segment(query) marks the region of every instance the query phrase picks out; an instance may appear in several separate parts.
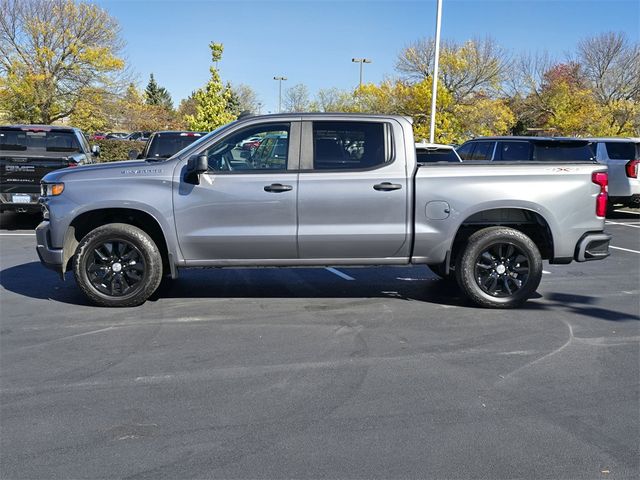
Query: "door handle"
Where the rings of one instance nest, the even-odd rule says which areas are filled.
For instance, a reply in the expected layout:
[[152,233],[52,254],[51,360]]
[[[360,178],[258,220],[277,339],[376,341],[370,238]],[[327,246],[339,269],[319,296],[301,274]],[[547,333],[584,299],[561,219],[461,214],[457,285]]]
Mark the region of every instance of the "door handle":
[[388,182],[382,182],[382,183],[374,185],[373,188],[378,191],[388,191],[397,190],[402,188],[402,184],[395,184]]
[[275,193],[279,193],[283,192],[290,191],[294,188],[293,187],[289,185],[285,185],[277,183],[275,183],[270,185],[264,186],[264,191],[269,192]]

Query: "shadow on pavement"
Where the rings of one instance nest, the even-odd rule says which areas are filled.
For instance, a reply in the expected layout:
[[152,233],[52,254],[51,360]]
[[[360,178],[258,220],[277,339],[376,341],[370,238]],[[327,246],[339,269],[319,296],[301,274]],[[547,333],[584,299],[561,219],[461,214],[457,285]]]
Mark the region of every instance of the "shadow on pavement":
[[[380,268],[351,269],[357,272],[357,281],[346,281],[321,268],[255,269],[206,269],[182,270],[178,280],[166,279],[149,300],[153,302],[163,299],[216,298],[392,298],[443,305],[475,308],[463,297],[455,284],[438,278],[426,268]],[[62,281],[55,272],[47,270],[37,262],[31,262],[0,270],[0,285],[13,293],[35,299],[47,299],[75,305],[91,305],[78,288],[71,273],[67,273],[66,281]],[[530,301],[520,308],[527,310],[549,311],[562,309],[581,315],[608,321],[640,320],[637,316],[595,306],[599,299],[594,296],[590,296],[551,292],[545,295],[545,302]],[[539,299],[544,297],[537,292],[532,299]]]
[[0,230],[34,230],[42,220],[42,213],[39,212],[35,213],[25,213],[5,212],[0,215]]
[[640,220],[640,209],[629,209],[625,210],[616,210],[607,212],[606,218],[612,220],[620,220],[624,219],[631,220]]

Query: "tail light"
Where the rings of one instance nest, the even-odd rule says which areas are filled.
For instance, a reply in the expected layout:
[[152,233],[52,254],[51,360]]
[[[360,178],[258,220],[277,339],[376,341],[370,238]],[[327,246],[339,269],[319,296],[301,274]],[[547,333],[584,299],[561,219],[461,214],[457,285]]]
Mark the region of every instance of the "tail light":
[[599,217],[605,217],[607,208],[608,198],[608,172],[594,172],[592,175],[592,182],[596,184],[600,187],[600,191],[596,198],[596,215]]
[[631,160],[625,165],[625,169],[627,177],[632,178],[638,178],[638,173],[640,160],[636,159],[632,160]]

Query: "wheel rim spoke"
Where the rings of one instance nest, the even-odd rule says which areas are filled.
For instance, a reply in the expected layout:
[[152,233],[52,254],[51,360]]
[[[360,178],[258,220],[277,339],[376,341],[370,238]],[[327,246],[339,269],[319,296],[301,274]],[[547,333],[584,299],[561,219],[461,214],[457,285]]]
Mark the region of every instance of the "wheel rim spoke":
[[493,243],[482,250],[478,255],[475,262],[475,274],[476,282],[482,291],[493,297],[510,297],[518,293],[527,283],[529,276],[531,264],[528,255],[518,245],[505,241]]
[[138,290],[143,287],[146,274],[146,265],[141,251],[134,245],[128,241],[120,239],[105,240],[93,248],[93,253],[87,256],[88,260],[84,268],[91,286],[100,293],[112,297],[122,297]]

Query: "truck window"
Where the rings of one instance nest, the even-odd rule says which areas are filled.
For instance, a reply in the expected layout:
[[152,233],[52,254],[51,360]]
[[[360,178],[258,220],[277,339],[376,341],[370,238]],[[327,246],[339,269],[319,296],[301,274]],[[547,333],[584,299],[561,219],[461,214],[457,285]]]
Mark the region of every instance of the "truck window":
[[80,144],[74,132],[70,131],[43,131],[39,129],[27,130],[29,129],[0,129],[0,150],[11,150],[15,151],[36,150],[40,150],[48,152],[65,152],[69,153],[81,151]]
[[391,161],[390,140],[386,143],[384,139],[391,136],[385,132],[390,132],[390,127],[382,123],[344,121],[346,122],[334,121],[330,122],[313,122],[314,170],[343,170],[366,169],[383,165]]
[[503,141],[498,143],[498,150],[496,153],[496,160],[507,161],[525,161],[530,159],[530,150],[528,142],[516,141]]
[[262,171],[267,170],[274,171],[287,169],[290,123],[279,123],[277,124],[265,124],[248,128],[224,138],[203,152],[208,156],[209,169],[217,172],[232,171]]
[[416,149],[417,161],[419,163],[451,162],[460,162],[460,160],[453,149],[447,149],[441,148],[439,149]]
[[606,142],[605,144],[607,152],[609,159],[616,160],[630,160],[636,158],[636,145],[632,142]]
[[476,147],[470,159],[476,161],[491,160],[492,158],[495,142],[484,141],[476,142]]

